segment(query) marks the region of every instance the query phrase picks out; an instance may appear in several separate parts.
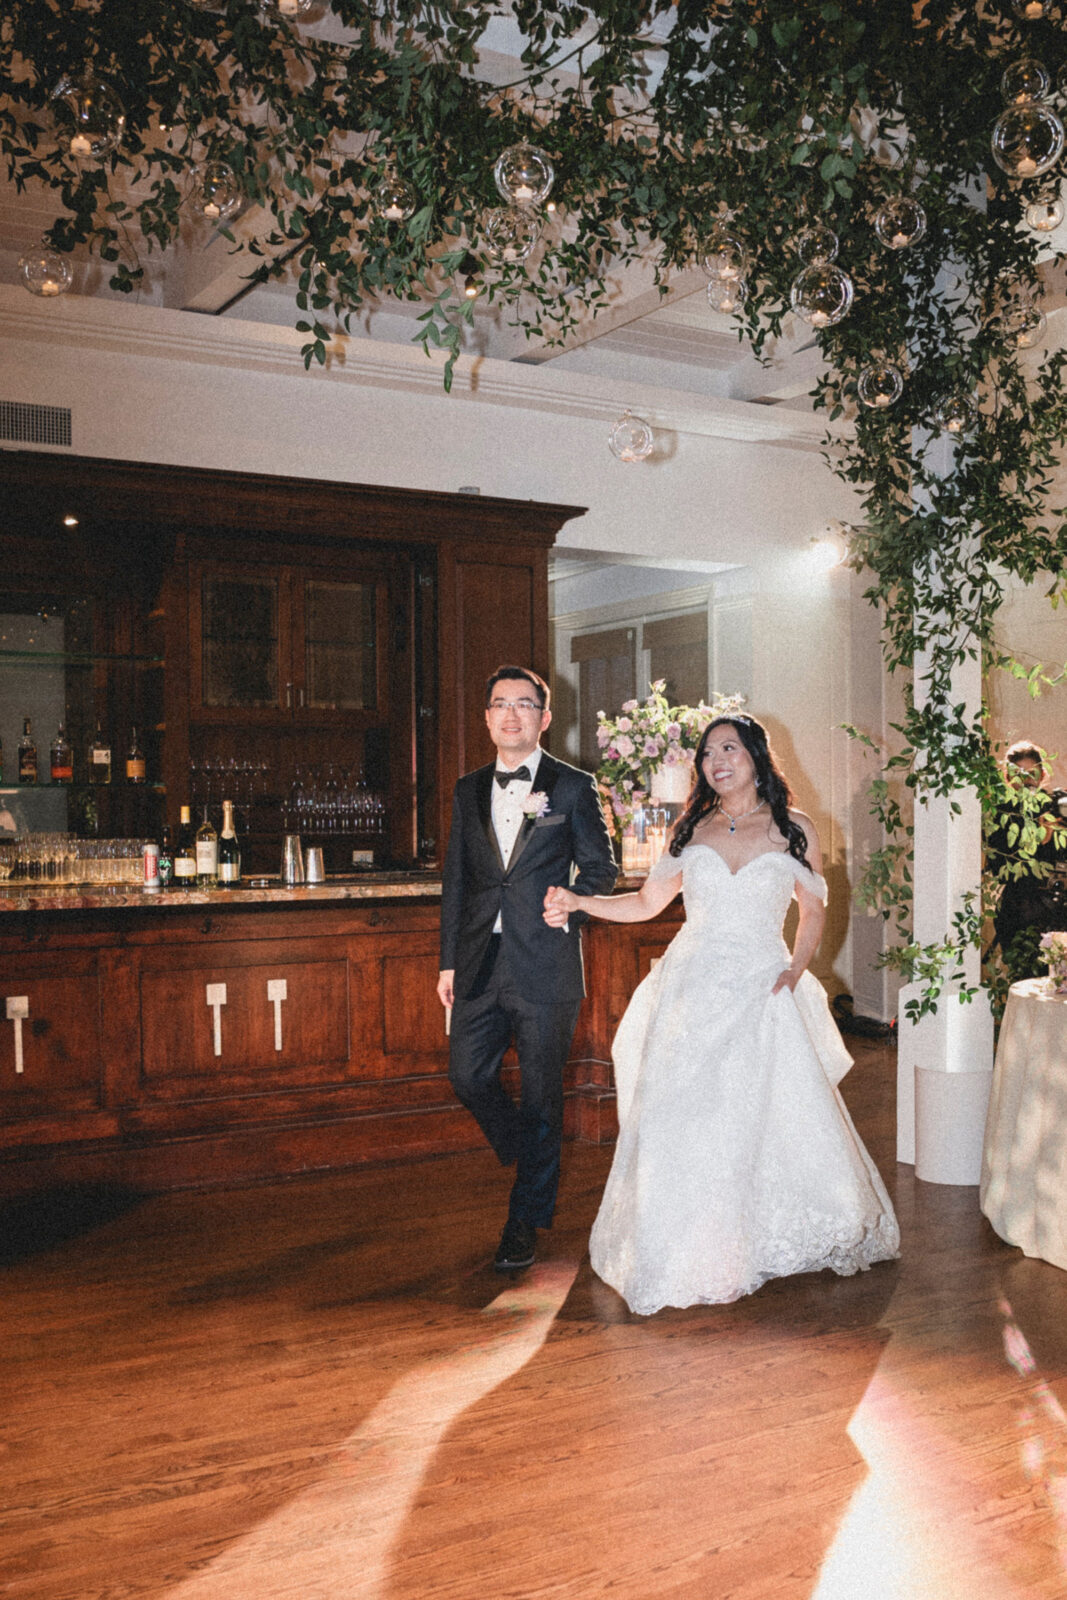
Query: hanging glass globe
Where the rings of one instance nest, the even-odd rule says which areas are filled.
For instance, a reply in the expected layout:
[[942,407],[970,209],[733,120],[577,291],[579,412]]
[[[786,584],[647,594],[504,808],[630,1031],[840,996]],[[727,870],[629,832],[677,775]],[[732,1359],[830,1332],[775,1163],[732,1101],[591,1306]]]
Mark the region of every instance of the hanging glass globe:
[[609,433],[608,440],[610,450],[620,461],[635,462],[645,459],[651,454],[654,444],[653,430],[647,422],[636,416],[628,408]]
[[96,78],[91,69],[87,69],[77,81],[64,76],[55,87],[51,97],[55,105],[55,132],[61,147],[75,159],[98,160],[119,148],[125,130],[125,113],[121,101],[110,87]]
[[998,118],[994,126],[991,142],[992,152],[998,165],[1010,178],[1025,179],[1041,175],[1055,165],[1063,151],[1065,140],[1064,126],[1059,117],[1046,105],[1028,102],[1023,104],[1009,106]]
[[820,222],[812,225],[801,232],[795,240],[796,253],[806,265],[812,265],[822,262],[834,262],[838,252],[838,239],[836,233],[825,224]]
[[874,230],[880,242],[886,247],[894,251],[906,249],[918,243],[925,235],[927,222],[925,210],[914,200],[904,195],[885,200],[877,211],[874,218]]
[[539,206],[546,200],[554,182],[554,168],[545,152],[527,143],[519,143],[504,150],[494,165],[494,178],[498,191],[508,205],[526,207]]
[[1040,307],[1027,298],[1022,298],[1007,307],[1001,320],[1001,329],[1005,340],[1016,348],[1025,350],[1036,347],[1040,343],[1046,328],[1047,319]]
[[793,282],[790,295],[791,306],[795,313],[814,328],[821,329],[838,324],[851,308],[854,291],[852,281],[844,271],[827,261],[820,261],[805,268]]
[[707,240],[706,251],[701,260],[702,270],[710,280],[735,281],[744,278],[750,263],[750,255],[742,241],[725,229],[716,228]]
[[709,282],[706,288],[707,300],[712,309],[723,314],[731,314],[741,309],[747,299],[748,287],[744,278],[728,279],[719,278]]
[[193,208],[199,215],[212,222],[225,221],[239,209],[243,197],[241,189],[233,171],[224,161],[210,160],[195,167],[196,184],[193,192],[192,201]]
[[1032,202],[1026,207],[1025,220],[1030,228],[1039,233],[1053,232],[1063,221],[1065,212],[1063,203],[1056,194]]
[[492,210],[485,214],[482,224],[482,238],[487,256],[497,266],[512,264],[525,260],[537,244],[542,230],[540,219],[526,208],[506,207]]
[[890,362],[876,361],[867,366],[860,374],[857,385],[857,393],[862,404],[872,409],[884,409],[894,404],[903,393],[904,381],[900,370]]
[[307,18],[315,8],[317,0],[261,0],[260,10],[263,14],[286,21],[297,21]]
[[1049,74],[1043,65],[1035,59],[1027,57],[1015,62],[1007,67],[1001,78],[1001,92],[1006,103],[1010,105],[1044,100],[1049,92],[1051,82]]
[[1024,21],[1031,22],[1042,19],[1048,12],[1047,0],[1013,0],[1012,8],[1016,16]]
[[394,172],[388,172],[374,192],[374,200],[380,215],[388,221],[393,222],[405,221],[413,215],[417,205],[417,196],[414,187]]
[[69,291],[73,282],[73,267],[69,258],[43,242],[39,247],[24,254],[18,262],[18,271],[23,286],[34,295],[42,297],[54,297]]
[[971,401],[962,395],[947,396],[942,402],[935,415],[935,420],[939,428],[952,435],[959,436],[969,433],[974,429],[977,421],[977,411]]

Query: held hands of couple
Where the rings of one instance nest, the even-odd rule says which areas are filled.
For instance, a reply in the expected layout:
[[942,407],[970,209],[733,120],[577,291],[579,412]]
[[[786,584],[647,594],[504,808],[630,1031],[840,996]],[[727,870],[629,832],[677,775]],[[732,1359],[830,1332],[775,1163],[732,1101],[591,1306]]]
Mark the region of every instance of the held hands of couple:
[[578,909],[580,905],[579,897],[562,887],[550,887],[545,894],[543,917],[550,927],[566,929],[570,913]]

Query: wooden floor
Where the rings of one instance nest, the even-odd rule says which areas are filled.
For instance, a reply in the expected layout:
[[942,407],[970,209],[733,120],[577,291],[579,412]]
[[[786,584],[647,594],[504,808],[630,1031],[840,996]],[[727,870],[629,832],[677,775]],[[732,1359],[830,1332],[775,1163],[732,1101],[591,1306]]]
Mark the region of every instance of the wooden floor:
[[694,1596],[706,1600],[996,1600],[1067,1593],[1067,1275],[999,1243],[977,1211],[977,1190],[924,1185],[892,1161],[892,1050],[866,1044],[845,1089],[854,1114],[896,1197],[904,1234],[902,1259],[850,1280],[819,1274],[772,1284],[740,1304],[635,1318],[591,1273],[584,1248],[611,1150],[569,1146],[559,1220],[538,1267],[512,1282],[489,1271],[507,1180],[483,1151],[409,1166],[222,1193],[21,1202],[4,1217],[0,1328],[0,1591],[7,1600],[276,1600],[375,1600]]

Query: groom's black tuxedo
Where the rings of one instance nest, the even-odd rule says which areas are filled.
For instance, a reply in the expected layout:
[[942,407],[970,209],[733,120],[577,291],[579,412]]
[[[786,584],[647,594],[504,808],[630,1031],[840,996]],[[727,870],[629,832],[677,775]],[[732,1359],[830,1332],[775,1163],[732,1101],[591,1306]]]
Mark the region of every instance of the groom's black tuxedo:
[[[450,837],[444,866],[441,917],[441,969],[454,969],[454,1001],[450,1045],[450,1077],[460,1099],[472,1111],[502,1162],[519,1162],[510,1214],[534,1226],[548,1226],[554,1208],[562,1127],[562,1075],[584,989],[579,923],[586,918],[572,915],[569,931],[549,927],[542,917],[547,888],[571,885],[578,895],[609,893],[617,876],[610,840],[593,778],[543,752],[533,780],[533,794],[546,797],[544,814],[525,818],[507,863],[502,859],[492,820],[493,764],[466,775],[456,784]],[[518,1052],[522,1085],[520,1107],[516,1107],[499,1083],[500,1062],[513,1039]],[[499,936],[492,936],[498,913],[502,922]]]

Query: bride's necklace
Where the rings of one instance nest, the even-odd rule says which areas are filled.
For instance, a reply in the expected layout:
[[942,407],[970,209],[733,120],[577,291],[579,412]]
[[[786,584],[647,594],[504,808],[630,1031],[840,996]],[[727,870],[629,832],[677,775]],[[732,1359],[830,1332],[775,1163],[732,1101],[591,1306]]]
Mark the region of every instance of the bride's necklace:
[[743,820],[758,811],[767,803],[765,799],[758,802],[755,806],[736,816],[732,815],[720,800],[720,803],[723,813],[729,820],[729,827],[728,832],[731,834],[735,833],[737,821]]

